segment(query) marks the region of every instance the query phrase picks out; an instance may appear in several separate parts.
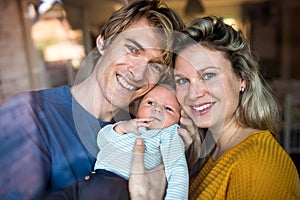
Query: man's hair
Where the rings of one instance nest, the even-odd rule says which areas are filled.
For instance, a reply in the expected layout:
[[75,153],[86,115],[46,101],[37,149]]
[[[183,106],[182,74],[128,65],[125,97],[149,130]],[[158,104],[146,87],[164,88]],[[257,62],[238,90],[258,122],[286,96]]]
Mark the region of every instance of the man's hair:
[[102,28],[100,34],[103,38],[104,42],[104,49],[108,41],[115,36],[128,28],[129,26],[142,19],[146,19],[152,28],[157,28],[162,37],[163,49],[164,64],[168,66],[165,73],[168,75],[171,75],[170,68],[172,66],[172,56],[171,51],[173,44],[173,32],[181,30],[185,27],[184,23],[181,17],[173,10],[159,0],[137,0],[113,13],[107,22]]
[[162,4],[160,0],[138,0],[128,5],[113,13],[111,17],[103,27],[100,33],[104,40],[108,39],[114,35],[120,33],[134,23],[143,18],[147,19],[150,25],[154,26],[152,27],[167,29],[178,31],[184,28],[184,23],[180,16],[173,10],[169,8],[164,4]]

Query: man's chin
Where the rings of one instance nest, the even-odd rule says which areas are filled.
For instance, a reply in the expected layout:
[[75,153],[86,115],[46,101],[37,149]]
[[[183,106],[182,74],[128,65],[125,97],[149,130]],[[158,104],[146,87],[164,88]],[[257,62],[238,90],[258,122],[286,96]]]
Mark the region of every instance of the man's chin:
[[120,97],[120,101],[118,98],[116,98],[110,101],[110,102],[113,108],[113,110],[123,109],[128,110],[129,110],[129,100],[123,101],[122,102]]

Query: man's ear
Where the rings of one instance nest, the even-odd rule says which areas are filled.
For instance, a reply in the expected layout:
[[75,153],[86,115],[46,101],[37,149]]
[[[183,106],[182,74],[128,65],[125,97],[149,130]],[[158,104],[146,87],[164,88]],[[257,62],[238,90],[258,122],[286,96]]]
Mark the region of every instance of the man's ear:
[[104,53],[104,37],[103,39],[102,35],[99,35],[96,40],[97,47],[100,54],[103,55]]

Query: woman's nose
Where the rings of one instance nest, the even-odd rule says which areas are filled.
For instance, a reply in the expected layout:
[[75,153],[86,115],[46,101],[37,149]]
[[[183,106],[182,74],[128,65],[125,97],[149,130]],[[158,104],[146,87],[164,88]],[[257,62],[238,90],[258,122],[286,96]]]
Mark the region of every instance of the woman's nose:
[[190,98],[196,98],[204,96],[205,94],[208,90],[208,88],[205,82],[201,80],[200,80],[193,82],[190,87],[188,93]]

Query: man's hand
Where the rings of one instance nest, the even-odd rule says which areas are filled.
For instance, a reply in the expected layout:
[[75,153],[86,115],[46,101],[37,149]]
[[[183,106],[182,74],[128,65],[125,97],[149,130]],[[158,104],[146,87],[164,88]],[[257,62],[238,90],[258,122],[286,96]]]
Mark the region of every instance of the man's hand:
[[151,170],[146,170],[144,164],[144,143],[142,139],[138,138],[135,143],[134,149],[133,158],[131,169],[131,174],[129,180],[129,187],[130,195],[132,200],[158,200],[163,199],[165,195],[166,185],[166,179],[163,164]]

